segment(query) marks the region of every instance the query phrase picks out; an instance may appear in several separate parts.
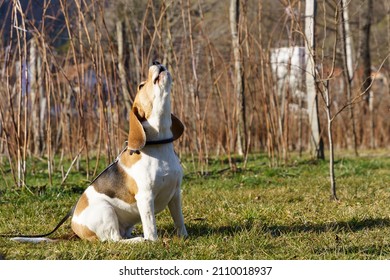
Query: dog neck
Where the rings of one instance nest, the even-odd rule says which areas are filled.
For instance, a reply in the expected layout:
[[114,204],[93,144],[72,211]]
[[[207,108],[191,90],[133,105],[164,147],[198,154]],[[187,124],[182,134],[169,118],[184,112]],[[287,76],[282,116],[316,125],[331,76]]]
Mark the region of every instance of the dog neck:
[[148,119],[142,122],[142,124],[145,130],[146,136],[147,141],[155,141],[167,139],[172,138],[173,135],[171,129],[172,122],[171,117],[171,109],[170,96],[169,91],[163,91],[159,96],[155,96],[153,103],[153,108],[151,114]]

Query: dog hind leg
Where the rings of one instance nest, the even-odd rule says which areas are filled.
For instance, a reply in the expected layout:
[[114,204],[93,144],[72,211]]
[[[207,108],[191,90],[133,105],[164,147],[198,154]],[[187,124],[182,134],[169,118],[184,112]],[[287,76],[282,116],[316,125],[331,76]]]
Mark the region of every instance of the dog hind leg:
[[85,213],[90,217],[87,217],[88,224],[85,224],[93,231],[94,231],[99,240],[104,241],[118,241],[124,238],[121,234],[117,215],[114,208],[108,204],[102,203],[94,208],[90,208],[94,210],[88,212],[90,213]]

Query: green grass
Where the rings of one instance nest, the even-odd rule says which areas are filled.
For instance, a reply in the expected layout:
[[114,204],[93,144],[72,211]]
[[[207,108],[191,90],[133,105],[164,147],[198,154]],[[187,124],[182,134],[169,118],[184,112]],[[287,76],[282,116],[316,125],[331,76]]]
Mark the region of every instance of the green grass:
[[[254,154],[249,160],[247,168],[234,173],[226,169],[226,162],[222,160],[210,160],[207,175],[201,177],[191,169],[192,164],[184,159],[185,175],[183,186],[183,207],[189,238],[185,240],[175,237],[172,222],[167,210],[157,216],[159,240],[153,243],[131,244],[88,242],[75,239],[46,244],[27,244],[14,242],[0,237],[0,256],[9,259],[390,259],[390,158],[383,155],[339,158],[336,163],[339,203],[329,200],[328,162],[318,162],[302,159],[291,160],[291,164],[270,169],[264,156]],[[59,171],[53,178],[54,187],[48,187],[48,178],[44,163],[30,163],[31,173],[27,179],[28,189],[14,190],[6,189],[5,179],[12,186],[12,177],[0,178],[0,233],[14,232],[23,233],[40,233],[50,231],[72,206],[88,183],[85,170],[72,171],[65,185],[58,188],[61,178]],[[53,237],[66,235],[71,232],[68,221]],[[135,230],[140,234],[142,229],[139,225]],[[6,173],[8,167],[2,167]]]

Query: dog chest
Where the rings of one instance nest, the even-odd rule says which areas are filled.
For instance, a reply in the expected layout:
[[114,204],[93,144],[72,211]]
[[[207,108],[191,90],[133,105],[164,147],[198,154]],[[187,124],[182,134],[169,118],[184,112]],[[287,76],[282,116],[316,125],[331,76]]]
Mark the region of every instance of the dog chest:
[[179,178],[181,179],[182,173],[182,169],[178,158],[174,152],[172,144],[167,144],[163,145],[153,145],[144,148],[141,153],[141,159],[135,164],[126,170],[129,175],[137,182],[139,189],[143,187],[147,188],[150,187],[156,190],[172,184]]
[[137,192],[150,192],[157,196],[162,191],[170,193],[175,189],[179,181],[181,181],[182,175],[182,170],[180,162],[173,149],[173,144],[158,145],[152,145],[144,147],[139,154],[135,153],[131,155],[128,153],[121,157],[119,163],[120,167],[124,170],[128,177],[133,179],[137,186]]

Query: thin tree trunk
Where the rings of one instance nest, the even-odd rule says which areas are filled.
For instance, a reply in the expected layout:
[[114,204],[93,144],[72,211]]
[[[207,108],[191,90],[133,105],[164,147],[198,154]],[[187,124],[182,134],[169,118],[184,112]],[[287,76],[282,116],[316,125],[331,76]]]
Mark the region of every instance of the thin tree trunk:
[[[352,83],[354,75],[353,63],[352,50],[352,35],[350,31],[349,24],[348,8],[347,5],[346,0],[342,0],[340,3],[341,7],[340,11],[341,21],[341,29],[343,57],[344,69],[343,73],[346,86],[347,100],[352,100]],[[350,105],[349,109],[351,125],[352,125],[352,139],[354,152],[357,157],[358,154],[357,145],[357,139],[356,126],[354,114],[354,107]]]
[[240,0],[230,0],[230,22],[232,41],[233,52],[234,58],[235,80],[234,89],[235,87],[236,101],[237,107],[236,111],[237,127],[237,151],[239,155],[244,155],[244,151],[243,147],[246,147],[246,132],[245,107],[244,84],[242,78],[243,72],[241,59],[240,46],[238,27],[240,15]]
[[324,159],[324,150],[323,141],[320,134],[320,126],[318,114],[318,102],[316,88],[315,58],[315,42],[314,38],[316,10],[316,0],[306,0],[305,15],[306,15],[305,22],[305,52],[308,57],[307,60],[305,76],[306,76],[306,88],[307,94],[308,108],[309,120],[311,128],[311,145],[315,152],[316,159]]
[[40,154],[40,147],[41,149],[40,140],[40,131],[39,108],[39,95],[37,82],[36,75],[37,74],[36,43],[34,37],[30,41],[30,59],[29,63],[30,75],[30,91],[32,108],[31,115],[31,123],[32,137],[33,139],[32,144],[33,150],[33,154],[38,155]]
[[325,86],[325,99],[326,107],[327,123],[327,127],[329,146],[329,161],[330,183],[330,187],[331,199],[336,200],[338,200],[336,190],[336,181],[334,169],[334,154],[333,133],[332,128],[333,120],[331,112],[331,101],[329,93],[329,80],[328,80],[326,85]]
[[127,81],[125,68],[124,63],[124,43],[123,26],[123,22],[119,19],[116,23],[117,40],[118,48],[118,68],[121,85],[123,97],[127,111],[130,112],[131,108],[130,96],[129,92],[127,88]]
[[[326,114],[327,118],[327,129],[329,145],[329,167],[330,183],[330,187],[331,199],[338,201],[336,191],[336,180],[334,166],[334,147],[332,126],[335,118],[340,111],[339,111],[332,115],[332,101],[330,96],[329,87],[329,82],[334,76],[334,72],[336,60],[336,48],[338,41],[338,36],[335,36],[335,39],[333,45],[332,63],[330,71],[327,75],[327,77],[323,77],[324,73],[322,71],[321,83],[318,88],[324,101]],[[335,15],[334,19],[337,24],[339,17],[339,11],[337,8],[335,11]],[[343,106],[342,110],[345,108]]]
[[[370,93],[369,89],[371,85],[371,67],[370,44],[370,37],[371,21],[373,6],[372,0],[365,0],[362,4],[360,16],[359,37],[360,40],[359,45],[359,52],[360,60],[363,66],[363,84],[360,92],[367,92],[366,99],[370,103],[374,101],[370,97],[371,93]],[[374,148],[375,144],[374,134],[375,123],[374,125],[373,110],[374,106],[370,105],[369,109],[371,117],[370,119],[371,123],[370,127],[371,129],[371,138],[370,140],[371,148]]]
[[46,126],[45,119],[47,117],[46,112],[47,112],[46,107],[47,103],[46,101],[46,97],[44,93],[44,79],[45,73],[44,75],[45,70],[43,69],[43,65],[41,56],[38,56],[37,60],[37,69],[38,71],[37,76],[39,91],[39,105],[38,103],[40,114],[39,113],[40,132],[39,130],[41,141],[41,148],[40,155],[42,156],[43,152],[46,148],[46,145],[44,140],[45,132],[47,128]]

